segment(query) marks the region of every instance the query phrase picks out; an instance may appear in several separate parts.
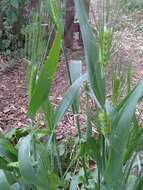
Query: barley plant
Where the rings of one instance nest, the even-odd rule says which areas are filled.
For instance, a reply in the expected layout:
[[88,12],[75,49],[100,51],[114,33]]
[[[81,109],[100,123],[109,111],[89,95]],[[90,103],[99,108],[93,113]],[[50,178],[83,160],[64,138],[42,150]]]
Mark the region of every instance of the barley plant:
[[[30,121],[28,128],[13,132],[12,135],[1,135],[0,140],[0,189],[5,190],[85,190],[142,190],[143,186],[143,159],[142,155],[143,147],[143,129],[136,114],[136,106],[142,101],[143,95],[143,80],[141,79],[136,86],[132,89],[131,80],[131,68],[129,68],[126,77],[127,84],[126,91],[121,93],[122,82],[125,77],[117,67],[112,74],[112,97],[108,97],[106,86],[107,79],[106,72],[110,59],[113,28],[106,23],[111,14],[106,16],[106,22],[99,23],[103,26],[96,33],[90,24],[83,1],[81,0],[75,0],[75,7],[81,30],[84,47],[84,52],[87,71],[84,75],[81,72],[81,61],[73,61],[67,68],[70,86],[66,92],[58,107],[54,108],[49,97],[55,75],[60,53],[64,52],[65,58],[67,56],[62,43],[63,37],[63,9],[62,1],[52,0],[43,0],[37,10],[32,12],[31,19],[25,30],[26,38],[26,58],[28,63],[27,72],[28,89],[29,101],[28,114]],[[56,131],[59,123],[70,108],[75,116],[75,120],[78,133],[78,138],[74,139],[69,139],[67,144],[56,141]],[[86,98],[82,100],[86,106],[86,133],[81,131],[81,125],[79,115],[81,87],[83,87]],[[36,117],[38,113],[42,113],[47,128],[41,129],[36,125]],[[94,105],[90,106],[90,99]],[[46,141],[43,140],[46,135]],[[92,132],[96,131],[96,135]]]

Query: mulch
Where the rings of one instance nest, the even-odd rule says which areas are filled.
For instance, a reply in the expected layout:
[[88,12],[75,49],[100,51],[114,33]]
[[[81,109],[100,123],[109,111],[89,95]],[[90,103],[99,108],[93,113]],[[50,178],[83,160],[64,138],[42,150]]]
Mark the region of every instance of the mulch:
[[13,68],[6,71],[0,74],[0,128],[5,131],[9,130],[11,128],[15,127],[19,127],[23,126],[27,118],[26,114],[27,112],[28,97],[26,91],[25,69],[25,66],[22,64],[20,64],[13,67]]

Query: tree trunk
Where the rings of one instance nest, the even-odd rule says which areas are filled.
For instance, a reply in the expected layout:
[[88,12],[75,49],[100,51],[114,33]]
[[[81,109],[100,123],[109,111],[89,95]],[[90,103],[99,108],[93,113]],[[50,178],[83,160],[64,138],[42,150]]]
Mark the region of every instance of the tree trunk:
[[[70,48],[72,49],[73,45],[73,36],[74,32],[78,32],[79,34],[79,45],[82,45],[82,39],[80,29],[80,27],[78,23],[74,23],[75,17],[75,11],[74,0],[66,0],[65,15],[65,24],[64,39],[65,47]],[[85,4],[85,9],[86,7],[87,14],[89,14],[90,0],[84,0]]]
[[74,4],[74,0],[66,0],[65,15],[65,24],[64,39],[65,47],[70,48],[72,48],[73,44],[73,28],[75,13]]

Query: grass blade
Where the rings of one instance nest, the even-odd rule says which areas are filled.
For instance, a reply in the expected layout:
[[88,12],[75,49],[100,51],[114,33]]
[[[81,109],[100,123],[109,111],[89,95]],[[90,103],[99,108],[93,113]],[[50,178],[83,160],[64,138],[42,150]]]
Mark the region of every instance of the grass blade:
[[16,161],[17,157],[17,151],[16,150],[12,145],[7,139],[1,138],[0,141],[0,157],[4,158],[5,160],[5,158],[12,161]]
[[75,99],[75,98],[77,95],[81,86],[82,86],[83,82],[87,80],[87,75],[85,75],[87,74],[83,75],[73,83],[71,87],[69,88],[64,97],[62,101],[57,109],[55,113],[54,122],[54,126],[56,127],[63,117],[65,113],[69,107],[70,106],[72,105]]
[[120,182],[122,174],[122,170],[124,159],[125,151],[126,151],[129,134],[129,129],[130,131],[131,124],[134,114],[136,106],[140,98],[142,97],[143,93],[143,81],[141,80],[136,87],[132,92],[129,97],[122,101],[125,103],[121,106],[114,123],[115,127],[114,127],[111,135],[109,139],[110,143],[109,154],[109,158],[107,166],[105,173],[105,184],[106,182],[108,188],[106,189],[111,189],[115,187],[115,186],[119,186],[120,188]]
[[36,112],[42,104],[43,104],[47,97],[50,91],[53,79],[55,75],[58,59],[60,51],[61,43],[61,31],[60,28],[57,32],[54,43],[53,42],[53,47],[52,47],[48,57],[43,67],[36,85],[34,91],[29,105],[28,112],[29,117],[34,118]]
[[102,106],[104,106],[105,100],[105,85],[104,76],[102,75],[101,66],[99,60],[99,49],[96,42],[95,37],[93,33],[92,29],[88,21],[88,16],[87,18],[86,10],[84,4],[82,0],[75,0],[75,4],[77,15],[80,25],[80,29],[81,29],[84,46],[84,47],[86,62],[88,68],[88,72],[91,86],[98,100]]
[[3,190],[11,190],[10,186],[3,171],[4,170],[0,170],[0,188]]
[[50,130],[51,132],[53,127],[54,112],[55,112],[53,107],[49,100],[46,100],[42,107],[44,113],[45,119],[47,125]]
[[[73,84],[81,75],[81,70],[82,62],[79,60],[72,60],[70,64],[69,65],[69,69],[70,73],[71,81]],[[80,104],[79,100],[80,102],[79,97],[80,93],[80,89],[79,88],[79,92],[78,92],[76,97],[75,98],[75,99],[73,103],[74,109],[75,107],[76,112],[78,112],[79,108],[79,102]]]

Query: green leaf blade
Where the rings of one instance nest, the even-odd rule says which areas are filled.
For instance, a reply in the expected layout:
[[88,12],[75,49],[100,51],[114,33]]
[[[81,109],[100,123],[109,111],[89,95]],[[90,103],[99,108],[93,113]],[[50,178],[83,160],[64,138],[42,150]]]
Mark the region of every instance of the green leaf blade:
[[3,171],[4,170],[0,170],[0,189],[5,190],[11,190],[10,185],[9,185],[5,175]]
[[77,95],[81,86],[82,86],[83,82],[87,80],[87,75],[85,74],[83,75],[72,84],[72,85],[68,90],[65,95],[62,101],[57,109],[55,113],[54,122],[54,126],[56,127],[63,117],[65,113],[69,107],[70,106],[72,105],[75,99],[75,98]]
[[35,173],[35,171],[32,165],[30,158],[30,149],[32,137],[33,136],[29,135],[22,139],[22,142],[21,140],[20,145],[18,155],[19,166],[20,172],[25,181],[29,184],[32,184],[37,183],[37,177]]
[[44,66],[43,67],[41,72],[36,86],[35,87],[31,100],[29,105],[28,112],[29,117],[34,118],[36,112],[42,104],[43,104],[47,97],[50,91],[53,79],[55,75],[58,59],[60,51],[61,43],[61,31],[60,28],[57,32],[53,46],[46,61]]
[[88,72],[91,85],[92,88],[98,100],[103,107],[105,103],[105,85],[104,76],[102,76],[101,65],[100,66],[99,55],[99,50],[91,27],[88,21],[88,19],[83,1],[81,0],[75,0],[75,5],[78,18],[80,25],[80,29],[81,29],[84,46],[85,55]]
[[124,103],[122,105],[118,111],[117,118],[118,119],[115,119],[113,130],[111,135],[109,139],[110,143],[109,156],[109,158],[105,172],[105,182],[109,188],[109,189],[114,187],[118,185],[119,186],[120,186],[122,174],[122,169],[124,162],[124,158],[127,146],[129,135],[131,124],[135,111],[136,106],[138,102],[143,95],[143,81],[141,80],[136,87],[128,97],[123,100]]

